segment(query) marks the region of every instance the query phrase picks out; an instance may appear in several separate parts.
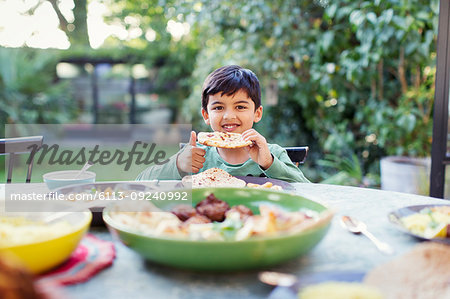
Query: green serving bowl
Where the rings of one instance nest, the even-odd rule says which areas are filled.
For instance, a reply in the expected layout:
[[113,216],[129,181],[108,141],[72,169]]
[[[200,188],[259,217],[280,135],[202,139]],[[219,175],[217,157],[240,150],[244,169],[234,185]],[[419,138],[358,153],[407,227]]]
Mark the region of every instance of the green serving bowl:
[[[115,221],[110,215],[110,211],[114,209],[114,204],[104,209],[103,218],[111,233],[119,239],[127,246],[134,250],[148,260],[175,267],[196,270],[221,271],[228,271],[267,267],[292,259],[310,251],[325,235],[329,228],[333,213],[325,213],[329,216],[324,217],[313,226],[304,231],[292,233],[280,234],[268,237],[254,237],[241,241],[198,241],[157,236],[157,237],[142,234]],[[188,192],[192,197],[192,205],[196,204],[212,193],[219,199],[228,202],[230,206],[242,204],[248,207],[255,213],[260,205],[264,204],[276,206],[286,211],[296,211],[305,208],[319,212],[327,211],[327,208],[320,204],[298,195],[281,192],[247,188],[201,188],[199,189],[178,189],[171,192]],[[172,201],[152,202],[163,209],[168,209],[180,203]]]

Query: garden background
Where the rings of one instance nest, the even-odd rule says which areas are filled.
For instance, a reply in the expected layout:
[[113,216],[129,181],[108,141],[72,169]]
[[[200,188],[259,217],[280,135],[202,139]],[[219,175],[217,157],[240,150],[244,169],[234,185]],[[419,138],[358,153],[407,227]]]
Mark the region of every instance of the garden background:
[[[207,130],[200,116],[201,85],[209,72],[223,65],[237,64],[253,70],[261,80],[264,111],[263,121],[255,127],[271,142],[286,146],[309,145],[310,151],[306,163],[299,167],[311,181],[356,186],[379,187],[379,159],[388,155],[423,157],[430,156],[431,147],[438,9],[438,1],[377,0],[373,1],[349,0],[284,1],[252,0],[247,1],[157,0],[146,1],[84,0],[25,0],[20,8],[21,15],[31,17],[46,9],[48,18],[58,20],[58,34],[64,36],[62,45],[44,46],[36,44],[36,32],[20,43],[3,45],[0,49],[0,118],[3,124],[26,123],[181,123],[192,123],[195,131]],[[110,34],[103,39],[96,38],[88,24],[94,15],[100,16],[104,26],[109,26]],[[99,89],[98,115],[92,115],[92,80],[94,73]],[[0,26],[0,38],[6,39],[7,26]],[[34,178],[41,179],[40,173],[34,173]],[[130,83],[137,94],[130,93]],[[2,0],[0,6],[12,1]]]

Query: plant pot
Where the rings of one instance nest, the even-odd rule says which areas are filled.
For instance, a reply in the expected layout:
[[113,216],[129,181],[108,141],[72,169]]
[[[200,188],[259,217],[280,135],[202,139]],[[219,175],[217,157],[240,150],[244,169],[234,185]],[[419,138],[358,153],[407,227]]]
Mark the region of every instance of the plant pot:
[[380,163],[381,181],[381,189],[422,195],[429,195],[429,185],[431,165],[431,161],[430,157],[424,158],[417,158],[398,156],[389,156],[381,159]]

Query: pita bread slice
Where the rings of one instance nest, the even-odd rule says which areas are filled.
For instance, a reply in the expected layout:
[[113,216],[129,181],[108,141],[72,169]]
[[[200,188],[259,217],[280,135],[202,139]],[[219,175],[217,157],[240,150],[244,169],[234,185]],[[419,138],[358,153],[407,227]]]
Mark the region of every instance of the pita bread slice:
[[198,142],[204,145],[223,148],[239,148],[248,146],[252,144],[252,141],[246,141],[243,139],[241,134],[237,133],[220,132],[214,131],[216,132],[198,132]]
[[184,186],[195,188],[204,187],[246,187],[246,182],[231,175],[227,172],[221,169],[217,168],[210,168],[210,169],[195,175],[183,177],[182,182]]
[[385,264],[378,266],[367,274],[364,280],[365,283],[377,287],[384,295],[388,299],[418,298],[423,299],[446,298],[450,298],[450,245],[446,245],[433,242],[425,242],[416,246],[410,251],[403,255]]

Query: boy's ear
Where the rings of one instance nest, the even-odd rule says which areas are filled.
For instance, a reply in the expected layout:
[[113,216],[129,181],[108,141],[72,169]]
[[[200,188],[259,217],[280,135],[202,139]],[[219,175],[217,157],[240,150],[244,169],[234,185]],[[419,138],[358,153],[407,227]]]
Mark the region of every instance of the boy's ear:
[[209,116],[206,110],[202,108],[201,111],[204,121],[207,125],[211,125],[210,124]]
[[260,106],[255,110],[254,119],[254,123],[256,123],[260,121],[262,117],[263,113],[263,108],[264,107]]

